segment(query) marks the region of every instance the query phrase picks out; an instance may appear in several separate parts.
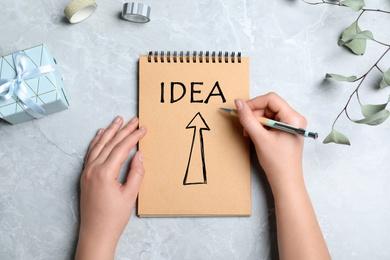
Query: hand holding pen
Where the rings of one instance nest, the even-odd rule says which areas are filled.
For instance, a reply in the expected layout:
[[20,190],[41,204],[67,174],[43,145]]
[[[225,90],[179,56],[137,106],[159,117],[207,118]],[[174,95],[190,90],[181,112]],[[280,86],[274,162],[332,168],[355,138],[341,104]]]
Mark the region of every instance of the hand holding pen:
[[266,129],[263,125],[267,125],[267,122],[259,123],[258,115],[302,129],[306,129],[306,119],[290,107],[281,97],[274,93],[270,93],[245,102],[239,99],[235,101],[241,124],[254,143],[259,161],[266,174],[272,190],[274,197],[277,226],[279,255],[281,259],[287,258],[298,259],[331,259],[304,183],[302,161],[303,146],[304,140],[303,135],[298,133],[292,134],[273,128]]
[[[255,145],[259,161],[266,173],[269,181],[273,189],[278,187],[278,183],[286,183],[286,180],[280,178],[289,178],[294,179],[301,176],[291,176],[287,175],[297,172],[291,168],[301,170],[302,154],[304,139],[302,136],[288,133],[272,128],[266,129],[258,120],[259,116],[268,118],[280,122],[295,126],[299,128],[305,129],[307,124],[306,119],[288,105],[288,103],[275,93],[271,93],[257,97],[246,102],[240,99],[236,100],[236,105],[240,121],[243,126],[245,131],[250,137]],[[283,172],[283,175],[278,173]]]

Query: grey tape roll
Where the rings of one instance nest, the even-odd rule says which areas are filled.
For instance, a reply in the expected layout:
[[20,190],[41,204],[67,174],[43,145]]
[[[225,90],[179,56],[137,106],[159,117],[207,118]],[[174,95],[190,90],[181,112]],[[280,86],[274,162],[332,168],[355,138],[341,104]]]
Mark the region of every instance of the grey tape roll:
[[143,4],[141,3],[130,2],[124,4],[122,14],[122,18],[128,21],[140,23],[146,23],[150,21],[150,17],[151,7]]

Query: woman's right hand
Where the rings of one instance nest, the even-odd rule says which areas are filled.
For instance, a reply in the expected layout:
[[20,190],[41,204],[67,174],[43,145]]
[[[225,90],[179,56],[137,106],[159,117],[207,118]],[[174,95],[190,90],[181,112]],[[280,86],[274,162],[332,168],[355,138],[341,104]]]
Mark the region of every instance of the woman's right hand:
[[272,188],[275,191],[287,184],[303,181],[302,166],[302,157],[304,137],[279,130],[265,127],[259,123],[255,116],[261,116],[298,127],[302,128],[306,128],[306,119],[288,105],[288,103],[275,93],[270,93],[255,98],[246,102],[240,99],[235,101],[241,123],[245,131],[251,138],[255,146],[259,161],[265,172]]
[[279,254],[281,259],[331,259],[308,194],[304,183],[302,167],[303,137],[275,129],[268,129],[260,124],[255,116],[261,116],[302,128],[306,128],[306,119],[294,110],[280,97],[274,93],[270,93],[245,102],[241,100],[236,100],[236,104],[241,122],[246,132],[251,138],[255,146],[259,161],[266,173],[267,177],[272,189],[275,201],[275,209],[277,225],[277,231]]

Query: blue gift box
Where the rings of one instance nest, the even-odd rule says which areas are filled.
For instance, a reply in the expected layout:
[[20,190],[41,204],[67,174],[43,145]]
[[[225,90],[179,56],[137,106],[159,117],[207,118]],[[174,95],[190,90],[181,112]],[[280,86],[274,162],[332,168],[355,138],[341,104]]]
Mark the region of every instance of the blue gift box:
[[69,105],[65,92],[63,84],[63,80],[56,64],[56,61],[44,44],[17,52],[1,57],[0,64],[0,93],[0,117],[12,124],[17,124],[67,109]]

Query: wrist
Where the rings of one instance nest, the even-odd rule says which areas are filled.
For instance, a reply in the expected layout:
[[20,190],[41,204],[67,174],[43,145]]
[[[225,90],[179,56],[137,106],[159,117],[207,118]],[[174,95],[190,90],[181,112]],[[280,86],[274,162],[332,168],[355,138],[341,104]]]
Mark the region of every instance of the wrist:
[[116,247],[119,240],[115,237],[112,237],[108,234],[104,234],[104,232],[96,232],[92,231],[92,232],[81,226],[79,233],[79,238],[76,255],[76,260],[87,260],[91,259],[96,260],[102,259],[103,260],[110,259],[114,259]]
[[302,170],[295,170],[291,171],[286,171],[274,173],[268,178],[275,200],[280,197],[289,196],[300,191],[306,191],[306,187],[304,181]]

